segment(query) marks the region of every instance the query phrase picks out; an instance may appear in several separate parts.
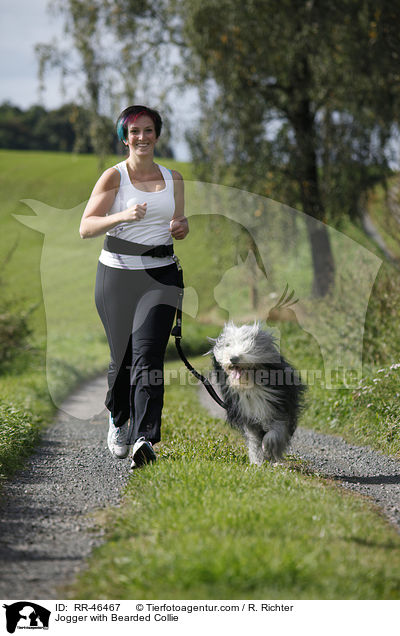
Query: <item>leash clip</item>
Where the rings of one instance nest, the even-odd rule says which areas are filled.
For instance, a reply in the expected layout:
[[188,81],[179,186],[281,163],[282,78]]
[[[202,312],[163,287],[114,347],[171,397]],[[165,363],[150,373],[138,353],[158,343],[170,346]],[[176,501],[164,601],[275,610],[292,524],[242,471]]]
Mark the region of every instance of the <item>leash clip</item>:
[[182,271],[182,267],[179,260],[178,256],[175,253],[174,255],[173,253],[172,258],[176,264],[179,271]]

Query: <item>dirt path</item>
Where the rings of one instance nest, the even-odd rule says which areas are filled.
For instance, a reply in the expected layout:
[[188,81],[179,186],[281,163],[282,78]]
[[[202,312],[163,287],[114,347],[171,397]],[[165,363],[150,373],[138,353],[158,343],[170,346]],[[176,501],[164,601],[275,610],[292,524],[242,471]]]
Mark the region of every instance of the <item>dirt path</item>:
[[[129,477],[129,460],[120,462],[112,458],[106,446],[107,420],[105,410],[90,420],[77,420],[60,410],[54,424],[47,431],[42,442],[25,467],[6,486],[0,505],[0,596],[4,600],[27,599],[33,600],[64,598],[58,589],[73,579],[95,546],[102,542],[105,530],[97,526],[92,512],[120,503],[122,491]],[[400,462],[369,449],[348,444],[339,438],[299,428],[293,440],[292,452],[305,459],[315,473],[335,479],[345,487],[368,496],[400,531]],[[71,412],[71,405],[87,404],[90,398],[96,406],[92,411],[101,406],[105,391],[105,379],[99,379],[87,384],[64,404],[65,412]],[[213,402],[201,386],[199,392],[201,403],[216,417],[224,417],[224,411]]]
[[[0,505],[0,599],[26,599],[33,600],[62,598],[57,591],[57,587],[73,579],[94,547],[102,541],[102,530],[97,527],[91,514],[96,510],[119,503],[120,495],[129,475],[129,461],[119,462],[111,457],[106,445],[107,418],[105,408],[103,413],[87,421],[75,419],[60,410],[54,424],[47,431],[41,443],[23,471],[19,472],[6,486]],[[100,379],[89,383],[64,403],[66,412],[71,412],[70,405],[85,404],[91,399],[100,410],[105,394],[105,379]]]

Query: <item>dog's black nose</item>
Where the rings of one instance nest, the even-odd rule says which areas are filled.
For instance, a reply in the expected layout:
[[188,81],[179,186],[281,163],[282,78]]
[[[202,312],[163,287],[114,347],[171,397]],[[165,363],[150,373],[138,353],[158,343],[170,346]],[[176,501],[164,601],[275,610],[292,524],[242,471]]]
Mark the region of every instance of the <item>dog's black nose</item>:
[[240,361],[240,357],[238,356],[233,356],[230,358],[230,362],[233,364],[238,364]]

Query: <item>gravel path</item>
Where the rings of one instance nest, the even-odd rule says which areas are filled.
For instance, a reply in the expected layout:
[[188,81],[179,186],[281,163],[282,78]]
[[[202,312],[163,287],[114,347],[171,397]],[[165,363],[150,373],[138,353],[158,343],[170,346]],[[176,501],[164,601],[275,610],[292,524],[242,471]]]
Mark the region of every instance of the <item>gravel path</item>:
[[[93,513],[106,507],[120,504],[122,491],[127,482],[129,474],[129,461],[118,462],[112,458],[106,446],[107,418],[102,406],[105,390],[105,377],[89,383],[65,402],[54,423],[47,431],[40,445],[27,464],[5,487],[0,506],[0,599],[63,599],[61,587],[74,579],[95,546],[103,542],[104,532]],[[347,488],[368,496],[383,512],[388,519],[400,530],[400,462],[370,449],[347,444],[340,438],[321,434],[299,428],[294,436],[291,451],[306,461],[314,473],[334,479]],[[215,417],[224,417],[224,412],[201,386],[198,392],[202,403]],[[88,412],[100,412],[89,420],[79,420],[67,414],[81,405],[88,407]]]
[[[94,547],[102,541],[102,531],[90,513],[110,505],[119,505],[121,491],[127,481],[130,462],[114,460],[109,453],[106,443],[108,425],[106,411],[104,407],[105,379],[99,379],[86,385],[63,404],[65,411],[60,410],[55,422],[46,432],[40,445],[29,461],[26,467],[7,484],[0,505],[0,599],[27,599],[31,600],[64,598],[56,589],[72,580]],[[96,404],[90,412],[95,413],[97,408],[103,412],[90,420],[84,421],[65,414],[80,405],[88,407],[88,398]]]
[[[343,487],[369,497],[374,504],[380,509],[388,520],[400,531],[400,461],[366,447],[349,444],[339,437],[317,433],[311,430],[298,427],[293,438],[289,452],[306,461],[310,469],[317,475],[334,479]],[[225,410],[218,405],[201,386],[198,394],[201,402],[213,416],[225,419]]]

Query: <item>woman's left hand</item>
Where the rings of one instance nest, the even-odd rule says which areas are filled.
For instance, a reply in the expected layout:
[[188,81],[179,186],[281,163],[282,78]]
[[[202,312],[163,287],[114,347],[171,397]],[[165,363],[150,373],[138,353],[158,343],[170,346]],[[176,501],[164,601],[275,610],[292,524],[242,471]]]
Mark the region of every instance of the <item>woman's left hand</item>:
[[183,217],[174,218],[170,223],[170,231],[173,238],[177,240],[180,240],[185,238],[189,231],[188,224],[186,217],[182,216]]

